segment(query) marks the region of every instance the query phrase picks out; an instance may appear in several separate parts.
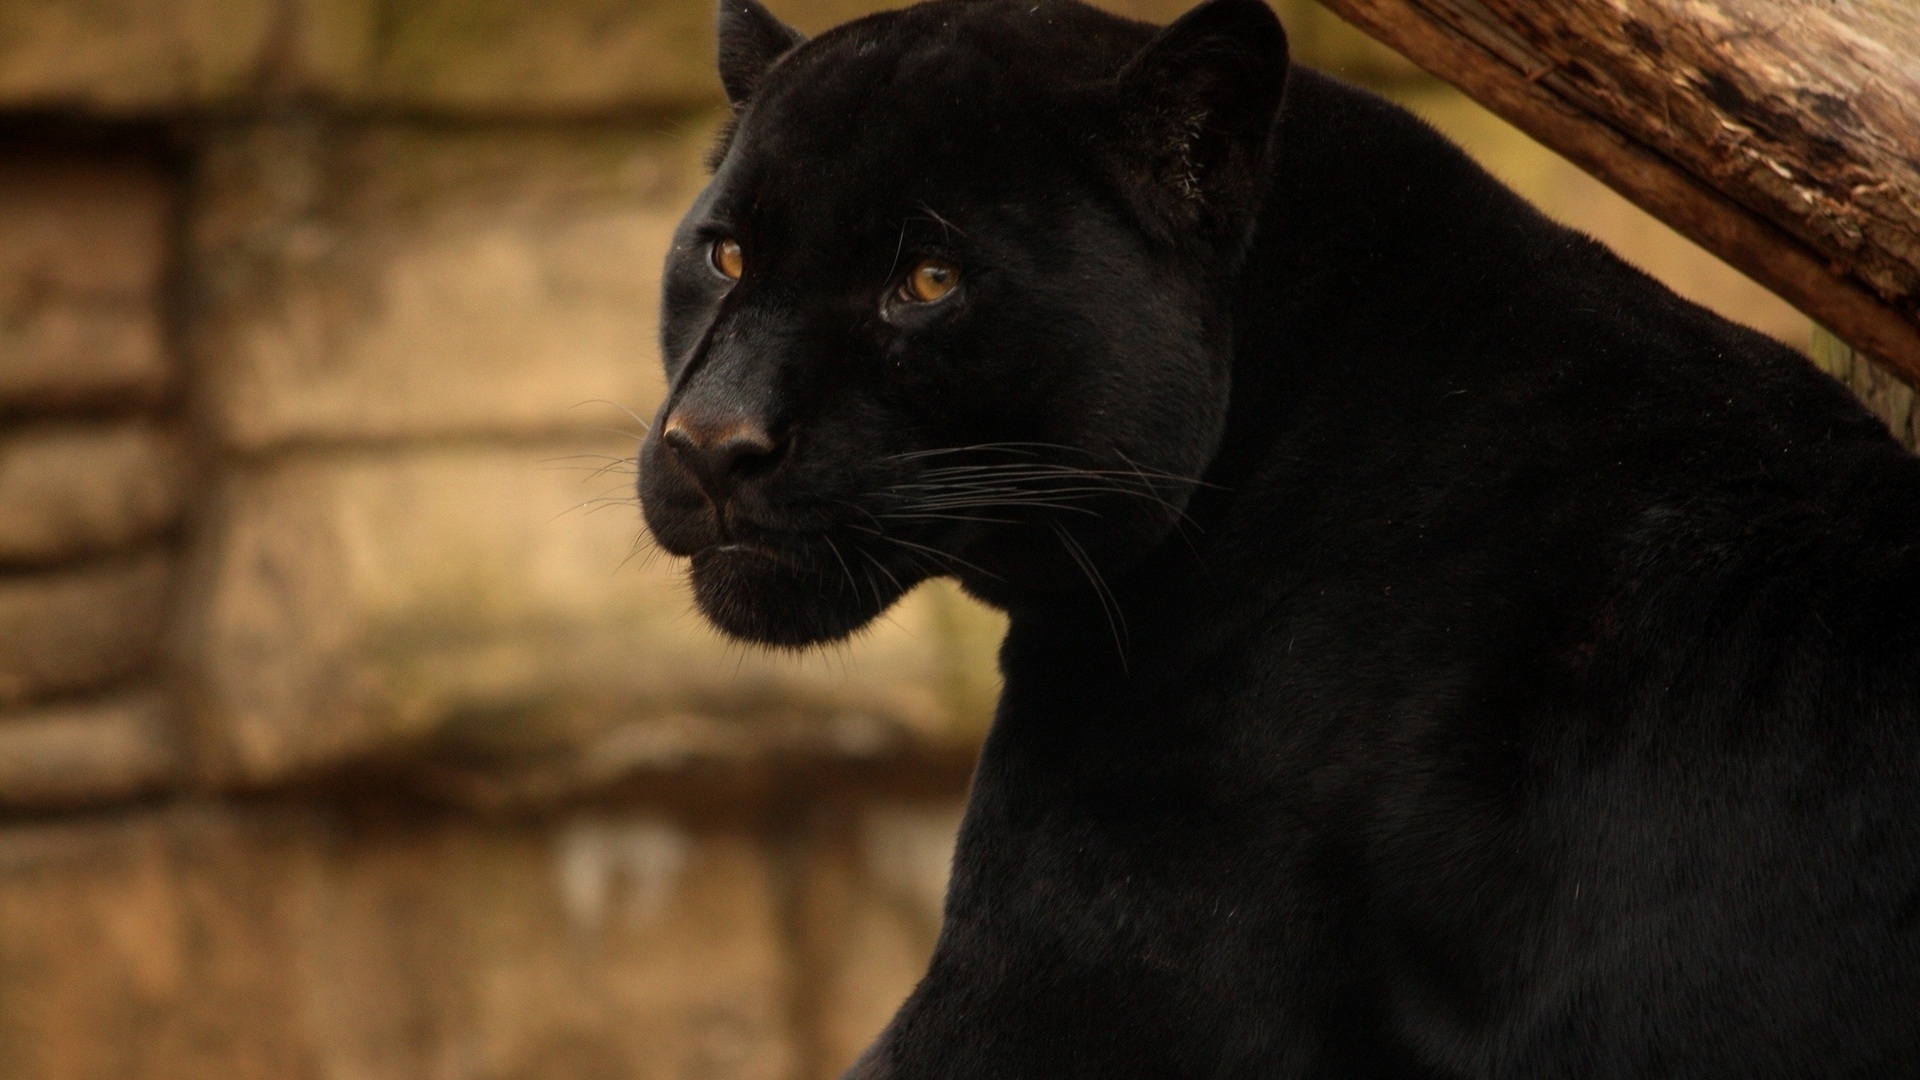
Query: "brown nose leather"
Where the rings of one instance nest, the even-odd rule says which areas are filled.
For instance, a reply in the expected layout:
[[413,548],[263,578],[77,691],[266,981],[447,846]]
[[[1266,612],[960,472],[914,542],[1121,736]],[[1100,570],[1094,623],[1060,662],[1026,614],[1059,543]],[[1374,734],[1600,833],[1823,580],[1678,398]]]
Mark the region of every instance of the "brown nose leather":
[[711,426],[686,422],[678,416],[669,418],[661,437],[663,443],[678,461],[694,478],[710,502],[717,508],[731,497],[740,481],[763,470],[777,452],[777,443],[760,427],[747,421]]

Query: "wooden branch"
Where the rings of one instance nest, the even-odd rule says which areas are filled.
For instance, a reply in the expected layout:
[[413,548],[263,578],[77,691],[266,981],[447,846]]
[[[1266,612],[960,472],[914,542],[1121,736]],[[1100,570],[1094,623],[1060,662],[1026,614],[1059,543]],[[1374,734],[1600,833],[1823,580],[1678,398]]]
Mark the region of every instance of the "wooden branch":
[[1320,0],[1336,13],[1463,91],[1795,305],[1916,387],[1920,387],[1920,2],[1895,0]]

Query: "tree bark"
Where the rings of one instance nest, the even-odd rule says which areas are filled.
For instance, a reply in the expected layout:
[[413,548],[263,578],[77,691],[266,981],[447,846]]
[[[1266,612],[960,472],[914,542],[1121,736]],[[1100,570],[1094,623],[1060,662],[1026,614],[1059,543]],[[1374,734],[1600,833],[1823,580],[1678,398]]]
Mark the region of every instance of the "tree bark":
[[1915,387],[1920,387],[1920,4],[1913,0],[1320,0],[1333,11],[1465,92],[1797,306]]

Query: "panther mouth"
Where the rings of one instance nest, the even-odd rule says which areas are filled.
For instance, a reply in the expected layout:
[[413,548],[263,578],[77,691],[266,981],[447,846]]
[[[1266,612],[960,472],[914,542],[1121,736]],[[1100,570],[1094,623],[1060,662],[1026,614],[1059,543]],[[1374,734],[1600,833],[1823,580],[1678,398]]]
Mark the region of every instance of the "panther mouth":
[[858,576],[859,551],[843,544],[832,549],[844,554],[827,560],[812,549],[830,544],[825,534],[786,544],[740,539],[713,542],[698,550],[689,559],[689,578],[698,608],[719,630],[733,637],[777,648],[799,649],[848,637],[870,621],[924,576],[900,567],[882,567],[870,575]]
[[808,571],[799,562],[769,544],[757,541],[730,539],[713,543],[699,550],[690,557],[695,571],[700,570],[703,563],[710,566],[717,560],[756,559],[771,563],[797,573]]

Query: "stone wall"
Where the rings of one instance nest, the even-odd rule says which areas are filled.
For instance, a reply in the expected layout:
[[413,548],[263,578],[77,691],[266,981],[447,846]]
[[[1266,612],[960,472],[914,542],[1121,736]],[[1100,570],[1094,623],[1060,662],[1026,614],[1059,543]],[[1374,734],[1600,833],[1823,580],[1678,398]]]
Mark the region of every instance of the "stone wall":
[[[837,1075],[913,984],[932,941],[964,780],[991,706],[999,619],[945,587],[923,588],[858,643],[795,661],[720,642],[689,610],[675,567],[647,547],[629,496],[633,445],[660,392],[654,341],[658,267],[669,230],[701,180],[698,159],[718,115],[704,0],[0,0],[0,1078],[807,1078]],[[1283,4],[1299,53],[1370,81],[1422,110],[1546,207],[1598,234],[1693,296],[1805,346],[1805,320],[1559,162],[1303,3]],[[779,13],[814,31],[861,11],[864,0],[788,0]],[[1140,0],[1123,10],[1164,20],[1178,0]]]
[[[0,0],[0,1077],[810,1077],[836,1074],[910,988],[932,940],[960,794],[991,703],[998,620],[945,588],[924,589],[855,645],[794,661],[723,643],[690,612],[675,568],[646,547],[630,497],[634,443],[660,392],[654,341],[659,264],[718,115],[704,3],[297,3],[278,0]],[[818,4],[795,16],[815,29],[857,12]]]
[[0,805],[19,808],[60,807],[136,798],[166,786],[179,769],[178,717],[157,673],[162,634],[179,560],[178,530],[191,486],[186,436],[175,408],[181,370],[166,331],[165,279],[176,192],[160,169],[137,154],[49,147],[31,133],[19,132],[0,164],[0,426],[0,739]]

